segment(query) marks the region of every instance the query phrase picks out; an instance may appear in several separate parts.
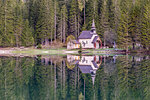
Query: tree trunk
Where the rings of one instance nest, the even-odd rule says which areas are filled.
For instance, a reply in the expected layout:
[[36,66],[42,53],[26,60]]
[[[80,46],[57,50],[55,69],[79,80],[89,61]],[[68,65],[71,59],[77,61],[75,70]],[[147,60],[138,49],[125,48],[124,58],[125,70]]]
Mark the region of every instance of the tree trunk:
[[85,24],[85,0],[84,1],[84,26]]
[[75,36],[77,40],[77,23],[76,14],[75,16]]
[[62,11],[61,13],[61,42],[63,42],[63,28],[62,15]]
[[18,40],[18,35],[19,34],[15,33],[16,41],[16,46],[19,47],[18,43],[19,39]]
[[61,59],[61,64],[60,68],[61,66],[60,70],[61,69],[60,73],[61,75],[60,74],[61,80],[61,92],[63,89],[63,64]]
[[135,5],[135,0],[133,0],[133,5]]
[[4,32],[6,36],[6,28],[7,30],[6,26],[7,22],[6,24],[6,8],[7,4],[6,2],[4,9],[5,9],[4,12]]
[[75,89],[76,89],[77,77],[77,67],[75,67],[75,77],[74,75],[75,79],[74,83],[75,85]]
[[66,35],[66,19],[64,14],[63,26],[63,43],[65,43],[66,39],[65,33]]
[[66,82],[65,84],[66,79],[65,74],[66,76],[65,69],[66,67],[65,60],[63,60],[63,85],[64,89],[65,87]]
[[135,43],[132,43],[133,49],[134,51],[135,47]]
[[115,0],[115,33],[117,33],[118,23],[118,18],[119,14],[118,7],[118,0]]
[[49,44],[49,39],[47,38],[45,38],[45,45],[48,46]]
[[56,73],[56,60],[54,63],[54,100],[56,100],[56,90],[57,86]]
[[79,14],[78,17],[78,34],[77,34],[79,37],[80,29],[79,18]]
[[84,100],[85,100],[85,77],[84,79]]
[[41,44],[44,45],[45,45],[45,43],[44,39],[41,39]]
[[106,46],[105,37],[105,33],[104,36],[104,48]]
[[79,79],[80,81],[79,72],[79,68],[77,66],[78,72],[78,90],[79,88]]
[[56,0],[55,3],[54,7],[55,11],[54,20],[55,20],[54,25],[55,23],[54,28],[54,39],[56,43]]
[[128,46],[126,46],[126,52],[128,52]]

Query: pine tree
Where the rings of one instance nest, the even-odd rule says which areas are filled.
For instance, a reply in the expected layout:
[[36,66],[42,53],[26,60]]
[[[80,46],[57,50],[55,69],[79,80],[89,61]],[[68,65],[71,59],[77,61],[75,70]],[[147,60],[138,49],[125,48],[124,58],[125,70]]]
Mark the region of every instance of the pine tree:
[[114,42],[115,40],[116,42],[116,38],[115,25],[115,20],[114,15],[115,17],[114,13],[115,15],[114,9],[115,11],[114,4],[113,0],[107,0],[107,6],[105,7],[107,7],[106,11],[107,9],[106,14],[107,14],[106,17],[108,17],[108,24],[109,28],[107,33],[106,31],[107,35],[106,33],[105,36],[106,43],[108,46],[112,46]]
[[56,34],[57,29],[57,25],[56,27],[57,23],[57,1],[55,0],[54,3],[54,39],[56,43],[56,39],[57,33]]
[[147,2],[144,7],[144,13],[142,23],[142,29],[141,38],[141,42],[144,48],[148,48],[146,49],[150,50],[150,9],[149,11],[150,7],[150,2]]
[[86,15],[84,16],[86,17],[85,22],[86,23],[85,26],[86,30],[90,30],[91,28],[92,22],[94,18],[94,1],[93,0],[89,0],[86,2],[86,6],[84,7],[86,7],[85,12]]
[[15,41],[15,46],[19,47],[20,45],[21,47],[21,36],[23,28],[23,23],[22,12],[22,8],[21,7],[23,6],[21,1],[16,1],[16,2],[15,6],[16,4],[15,10],[14,21],[14,25],[13,23],[14,27],[14,31]]
[[77,0],[72,0],[70,6],[71,6],[69,12],[69,31],[70,33],[68,34],[71,34],[75,36],[77,39],[77,8],[78,10],[77,5]]
[[59,13],[58,18],[58,24],[57,31],[58,35],[57,33],[57,39],[59,39],[62,43],[63,39],[62,35],[63,33],[63,29],[62,31],[63,27],[62,22],[63,17],[62,13],[62,9],[61,7],[60,12],[57,13]]
[[63,33],[62,31],[63,35],[62,33],[63,40],[63,43],[65,43],[67,34],[67,26],[68,28],[67,23],[68,19],[67,14],[67,9],[65,5],[62,7],[62,17],[63,17],[62,21],[63,29],[62,27]]
[[128,48],[130,44],[130,40],[131,40],[129,36],[129,29],[128,31],[129,27],[129,2],[126,0],[122,0],[120,4],[120,13],[121,13],[118,29],[118,37],[117,41],[119,45],[119,47],[123,47],[127,50],[125,51],[128,51]]
[[36,25],[38,20],[39,12],[38,14],[39,6],[38,1],[40,0],[29,0],[26,6],[27,9],[28,7],[28,16],[29,24],[32,28],[33,30],[33,34],[35,42],[35,44],[41,43],[40,42],[40,38],[39,40],[38,35],[36,31]]
[[140,13],[140,9],[139,8],[141,7],[137,6],[133,6],[130,13],[129,18],[129,34],[131,38],[132,44],[132,49],[135,49],[135,44],[140,42],[140,34],[139,25],[140,21],[139,23],[140,15],[139,17]]
[[27,20],[25,20],[23,26],[23,30],[21,36],[21,41],[22,43],[21,44],[26,47],[31,46],[35,45],[34,44],[34,40],[32,32],[32,30],[29,26],[29,21]]
[[108,14],[108,18],[109,26],[111,29],[114,29],[115,22],[114,21],[114,4],[113,0],[108,0],[107,3],[107,8],[108,12],[107,10]]
[[[57,14],[58,12],[57,17],[57,39],[60,39],[61,42],[65,42],[62,40],[66,40],[62,38],[66,37],[64,38],[66,38],[67,31],[66,33],[67,29],[67,9],[65,4],[64,3],[62,4],[58,5],[62,7],[59,9],[61,10],[57,9]],[[64,25],[64,23],[65,23],[65,24]],[[64,31],[65,31],[65,32],[64,33]]]
[[50,40],[52,45],[52,41],[54,38],[54,4],[53,0],[48,0],[49,8],[49,14],[48,12],[49,16],[49,21],[48,19],[49,25],[48,23],[50,30]]
[[0,0],[0,27],[1,25],[0,30],[0,45],[1,47],[2,37],[2,32],[3,34],[2,29],[2,15],[3,9],[1,8],[3,8],[2,4],[3,4],[2,0]]
[[114,11],[114,30],[117,36],[117,31],[119,23],[119,19],[120,15],[119,12],[120,14],[119,4],[119,0],[115,0],[114,3],[114,8],[115,6]]
[[38,19],[36,25],[36,34],[37,44],[41,43],[44,44],[44,41],[46,45],[48,45],[48,41],[49,41],[50,34],[52,34],[51,30],[55,28],[51,26],[54,26],[51,24],[51,20],[53,22],[51,19],[51,17],[54,17],[49,15],[51,14],[49,13],[54,13],[49,11],[52,10],[48,7],[50,7],[49,4],[51,3],[46,0],[39,0],[38,2],[39,6],[38,13]]
[[2,10],[1,14],[2,13],[1,17],[2,21],[2,27],[1,25],[2,35],[1,46],[5,47],[8,46],[14,46],[15,44],[15,43],[14,39],[15,41],[14,36],[14,32],[13,28],[14,29],[13,25],[14,19],[14,12],[15,2],[12,0],[6,0],[8,1],[3,1],[2,6]]
[[[39,12],[38,14],[38,12],[39,6],[38,8],[39,3],[38,5],[38,0],[29,0],[28,5],[27,3],[26,8],[28,8],[28,14],[29,16],[28,17],[30,25],[31,26],[32,26],[34,30],[36,29],[36,25]],[[35,37],[36,39],[36,36]]]
[[109,27],[110,29],[108,19],[109,19],[108,16],[107,4],[107,0],[103,0],[102,5],[102,7],[101,11],[102,9],[101,18],[101,32],[103,33],[103,37],[104,47],[106,46],[106,36],[107,38],[106,34],[109,34]]

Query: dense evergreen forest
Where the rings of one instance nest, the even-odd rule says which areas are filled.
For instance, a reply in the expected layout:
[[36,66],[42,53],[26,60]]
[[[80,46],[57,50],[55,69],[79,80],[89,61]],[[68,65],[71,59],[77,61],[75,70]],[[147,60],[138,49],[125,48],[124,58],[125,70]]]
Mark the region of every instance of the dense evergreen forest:
[[138,47],[143,48],[149,50],[150,48],[150,0],[0,0],[0,46],[3,47],[14,47],[14,46],[18,47],[23,46],[27,47],[30,46],[34,46],[38,44],[52,44],[54,40],[59,42],[66,43],[67,37],[70,35],[74,35],[76,39],[80,34],[82,30],[90,30],[93,18],[95,20],[97,32],[103,41],[103,45],[111,47],[115,41],[118,47],[129,49],[131,48],[134,49]]

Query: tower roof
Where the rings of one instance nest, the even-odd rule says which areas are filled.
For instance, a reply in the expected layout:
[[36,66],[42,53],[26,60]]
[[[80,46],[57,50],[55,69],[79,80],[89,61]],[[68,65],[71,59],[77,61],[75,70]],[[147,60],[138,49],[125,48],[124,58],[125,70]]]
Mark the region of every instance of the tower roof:
[[96,31],[95,22],[93,18],[93,20],[91,29],[92,33],[94,31]]
[[93,18],[92,27],[93,28],[95,28],[95,22]]

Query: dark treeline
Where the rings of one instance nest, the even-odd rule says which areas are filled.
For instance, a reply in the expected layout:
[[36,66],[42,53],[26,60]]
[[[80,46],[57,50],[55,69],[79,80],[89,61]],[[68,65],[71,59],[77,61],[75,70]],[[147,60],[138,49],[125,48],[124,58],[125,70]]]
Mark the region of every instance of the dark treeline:
[[138,47],[150,50],[150,0],[0,0],[0,46],[2,47],[27,46],[31,46],[39,44],[43,44],[48,45],[57,40],[65,44],[68,36],[73,35],[77,38],[80,34],[82,30],[90,30],[92,21],[94,18],[96,24],[97,32],[101,38],[104,46],[108,46],[112,47],[115,41],[118,47],[121,47],[127,49],[134,48]]

